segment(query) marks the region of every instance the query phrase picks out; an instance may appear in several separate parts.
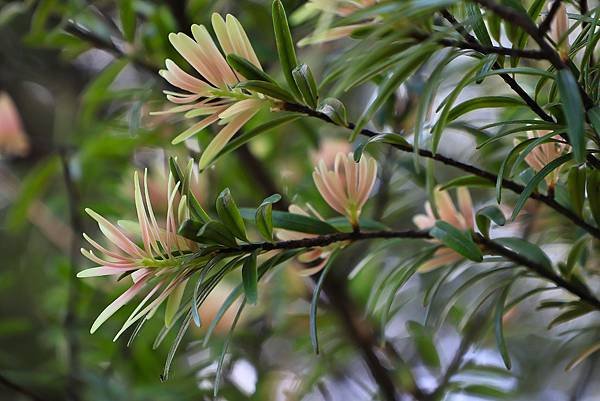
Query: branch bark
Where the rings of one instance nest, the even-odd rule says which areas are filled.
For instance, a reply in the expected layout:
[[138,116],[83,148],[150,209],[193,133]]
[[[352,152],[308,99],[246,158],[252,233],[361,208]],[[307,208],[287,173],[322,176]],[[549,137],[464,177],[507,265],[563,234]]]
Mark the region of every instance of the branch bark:
[[111,40],[99,36],[85,27],[72,20],[69,20],[64,28],[66,32],[81,39],[97,49],[103,50],[118,58],[127,58],[135,65],[148,72],[157,75],[160,68],[146,61],[124,52],[119,46]]
[[[587,223],[587,222],[570,210],[560,204],[553,198],[534,191],[530,197],[545,204],[577,225],[589,233],[597,239],[600,239],[600,229]],[[495,183],[499,179],[497,175],[479,168],[470,164],[464,163],[438,153],[434,154],[430,150],[419,149],[419,155],[426,158],[432,159]],[[306,114],[332,124],[337,125],[327,115],[298,104],[284,103],[283,109],[289,111]],[[522,185],[510,180],[502,179],[502,187],[518,194],[522,193],[524,189]],[[401,151],[409,153],[414,153],[414,148],[408,144],[393,144],[392,146]],[[360,134],[369,137],[373,137],[381,134],[381,133],[362,128]],[[351,123],[346,128],[353,129],[355,124]]]
[[[499,75],[519,97],[521,97],[534,113],[538,115],[543,120],[549,122],[554,122],[554,119],[548,114],[542,108],[516,81],[510,74],[503,73]],[[442,9],[441,13],[444,18],[462,35],[469,44],[477,45],[481,45],[478,40],[465,29],[448,10]],[[497,61],[491,68],[496,70],[503,68]]]
[[[542,109],[542,108],[517,82],[510,74],[499,74],[501,78],[505,81],[514,92],[522,98],[532,111],[545,121],[555,123],[554,119]],[[468,43],[481,45],[477,39],[468,32],[455,18],[448,10],[443,9],[441,12],[442,16],[463,36]],[[524,19],[530,22],[530,30],[536,33],[540,41],[546,45],[546,50],[541,52],[545,55],[545,59],[548,59],[548,51],[556,55],[563,66],[562,68],[569,68],[567,64],[563,62],[557,52],[545,41],[544,36],[536,26],[528,18],[524,18],[521,14],[515,12],[510,9],[510,11],[519,15],[519,20]],[[596,169],[600,169],[600,162],[597,158],[590,154],[587,158],[588,163]],[[587,109],[593,106],[589,97],[581,87],[579,87],[581,95]],[[497,61],[491,68],[495,70],[503,68]],[[569,143],[569,137],[565,134],[559,135]],[[504,10],[504,7],[498,5],[492,1],[486,1],[486,3],[494,4]],[[472,0],[479,3],[477,0]],[[586,97],[588,101],[586,104]]]
[[[270,242],[247,243],[236,247],[224,248],[214,252],[220,254],[244,254],[256,251],[265,251],[289,249],[296,249],[322,247],[341,242],[350,242],[377,239],[391,239],[395,238],[416,239],[433,239],[427,230],[381,230],[377,231],[365,231],[341,232],[293,240]],[[596,309],[600,311],[600,300],[586,289],[571,282],[537,262],[529,259],[488,238],[474,233],[473,239],[486,250],[493,254],[504,257],[518,265],[525,267],[532,272],[576,296]]]
[[[499,46],[486,46],[476,41],[465,41],[445,39],[432,39],[437,43],[443,46],[475,51],[482,54],[493,54],[504,55],[512,57],[516,57],[527,58],[537,60],[544,60],[546,55],[538,50],[521,49],[515,48],[510,48]],[[432,38],[429,34],[422,32],[411,32],[409,36],[420,41],[422,41]]]
[[[563,60],[555,49],[545,40],[544,35],[534,22],[526,15],[512,8],[497,3],[493,0],[471,0],[488,9],[496,14],[501,18],[522,29],[531,36],[538,45],[541,51],[545,54],[546,58],[557,70],[566,69],[570,69],[569,65]],[[594,102],[586,92],[579,86],[581,96],[585,106],[586,110],[594,106]]]
[[559,9],[561,4],[561,0],[554,0],[554,2],[545,18],[540,25],[538,29],[541,35],[545,35],[549,30],[556,14],[556,13]]

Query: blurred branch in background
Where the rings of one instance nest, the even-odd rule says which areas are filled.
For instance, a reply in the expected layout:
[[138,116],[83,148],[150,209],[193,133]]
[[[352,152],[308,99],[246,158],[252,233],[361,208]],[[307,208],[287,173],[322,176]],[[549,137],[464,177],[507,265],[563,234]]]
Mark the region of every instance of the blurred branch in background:
[[77,401],[82,400],[81,357],[81,349],[79,337],[79,326],[78,310],[80,302],[81,283],[76,276],[81,261],[80,254],[80,246],[83,229],[81,214],[80,194],[76,186],[75,178],[71,171],[69,157],[66,150],[62,149],[60,155],[69,212],[72,233],[69,253],[69,288],[64,322],[67,339],[68,350],[67,354],[68,364],[66,391],[70,400]]
[[0,385],[4,386],[14,391],[18,394],[25,396],[28,399],[32,401],[51,401],[50,399],[46,399],[40,396],[28,389],[12,381],[0,373]]

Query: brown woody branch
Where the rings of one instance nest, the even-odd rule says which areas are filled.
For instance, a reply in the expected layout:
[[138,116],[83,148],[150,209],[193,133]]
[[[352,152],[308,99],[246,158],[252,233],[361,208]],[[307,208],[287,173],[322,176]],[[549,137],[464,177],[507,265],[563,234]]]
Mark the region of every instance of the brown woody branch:
[[[550,122],[555,122],[553,118],[543,110],[541,106],[522,88],[510,74],[503,73],[499,75],[518,96],[522,98],[532,111],[545,121]],[[441,12],[442,16],[462,35],[469,44],[480,44],[477,39],[468,32],[455,18],[448,10],[443,9]],[[588,163],[596,169],[600,169],[600,162],[597,158],[590,154],[587,158]],[[551,46],[547,45],[543,34],[539,33],[539,29],[532,23],[534,28],[542,42],[546,44],[549,50],[560,58]],[[502,67],[497,61],[492,67],[493,70],[501,69]],[[580,86],[580,91],[584,100],[587,95]],[[570,138],[565,134],[560,134],[568,143]],[[523,20],[523,16],[518,13]],[[547,50],[544,54],[547,56]],[[585,107],[588,108],[588,102]]]
[[[495,2],[494,0],[471,0],[488,9],[493,12],[501,18],[519,27],[532,37],[545,55],[546,60],[550,62],[557,70],[570,69],[569,65],[562,59],[558,53],[545,39],[544,34],[532,20],[526,15],[514,9]],[[594,102],[586,92],[579,86],[581,96],[585,106],[586,110],[594,106]]]
[[[500,46],[486,46],[476,41],[465,41],[445,39],[432,39],[437,43],[443,46],[475,51],[482,54],[493,54],[533,59],[538,60],[545,60],[545,55],[538,50],[534,50],[513,48],[508,48]],[[423,32],[412,32],[408,35],[420,41],[429,40],[431,36]]]
[[[219,254],[242,254],[260,251],[283,250],[323,247],[340,242],[350,242],[377,239],[392,239],[396,238],[415,239],[431,239],[432,237],[427,230],[381,230],[379,231],[371,231],[341,232],[294,240],[270,242],[248,243],[236,247],[224,248],[218,251]],[[473,240],[483,248],[493,254],[501,256],[517,264],[525,267],[532,272],[576,296],[596,309],[600,311],[600,300],[586,289],[567,280],[550,269],[539,263],[517,253],[490,239],[474,233]]]
[[[548,114],[542,108],[516,81],[510,74],[503,73],[499,75],[519,97],[521,97],[534,113],[538,115],[543,120],[549,122],[554,122],[554,119]],[[448,10],[442,9],[441,13],[444,18],[463,36],[468,43],[474,46],[481,45],[478,40],[465,29]],[[491,68],[495,70],[503,68],[497,61]]]
[[[577,225],[582,228],[596,238],[600,240],[600,229],[587,223],[583,219],[573,212],[559,203],[553,198],[534,191],[529,197],[545,204]],[[426,158],[432,159],[485,179],[494,183],[498,180],[498,176],[490,172],[483,170],[478,167],[462,162],[456,160],[438,153],[434,154],[430,150],[419,149],[419,155]],[[329,123],[337,125],[326,115],[302,105],[289,103],[285,103],[283,107],[286,110],[305,114],[320,119]],[[525,187],[511,180],[502,179],[502,187],[518,194],[522,193]],[[397,149],[409,153],[414,153],[415,150],[413,146],[408,144],[396,144],[390,145]],[[381,133],[365,129],[361,129],[360,134],[369,137],[373,137],[381,134]],[[350,123],[347,128],[354,129],[354,124]]]
[[558,10],[559,10],[561,4],[561,0],[554,0],[554,2],[551,7],[548,13],[542,22],[539,26],[538,30],[539,30],[540,34],[545,35],[549,30]]

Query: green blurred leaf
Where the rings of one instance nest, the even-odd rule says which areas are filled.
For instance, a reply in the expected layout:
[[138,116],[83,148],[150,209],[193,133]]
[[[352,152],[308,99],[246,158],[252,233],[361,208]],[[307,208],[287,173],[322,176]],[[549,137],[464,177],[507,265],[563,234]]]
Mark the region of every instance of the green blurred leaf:
[[522,99],[505,96],[482,96],[465,101],[455,106],[448,114],[447,122],[450,122],[469,112],[483,108],[498,108],[509,107],[526,106]]
[[577,166],[572,166],[569,170],[567,184],[571,206],[573,210],[578,216],[582,217],[583,208],[585,200],[586,172],[586,170]]
[[128,63],[128,60],[124,59],[119,59],[114,61],[100,72],[91,83],[87,86],[82,94],[81,99],[82,110],[81,111],[81,118],[84,123],[89,124],[93,122],[96,113],[102,102],[113,98],[110,89],[111,85]]
[[494,326],[494,330],[496,342],[499,351],[502,357],[504,364],[509,371],[511,368],[511,362],[510,355],[507,348],[505,339],[504,334],[503,325],[503,321],[505,310],[505,305],[507,297],[511,287],[509,283],[503,290],[499,297],[498,297],[495,309]]
[[585,111],[579,90],[579,86],[570,69],[566,68],[558,71],[556,80],[562,103],[562,108],[567,122],[568,130],[567,131],[570,143],[573,149],[573,156],[576,162],[580,163],[585,160],[586,152],[586,141],[584,128],[585,116]]
[[224,343],[217,365],[217,368],[215,374],[215,379],[213,392],[213,396],[216,400],[218,393],[222,376],[222,371],[225,358],[227,352],[236,326],[238,322],[242,312],[245,306],[245,299],[240,305],[237,311]]
[[28,173],[22,181],[17,197],[14,200],[7,216],[7,225],[10,230],[19,230],[24,226],[28,216],[29,209],[33,203],[42,195],[48,186],[52,182],[52,178],[60,171],[61,166],[58,157],[51,157],[39,163],[33,168]]
[[565,368],[565,371],[570,371],[576,367],[591,355],[600,350],[600,342],[597,342],[587,347],[568,363]]
[[406,327],[411,337],[415,344],[416,349],[425,365],[433,369],[438,370],[441,365],[439,356],[430,329],[414,321],[407,321]]
[[[600,106],[595,106],[587,111],[587,115],[589,119],[591,125],[595,132],[597,136],[600,135]],[[597,15],[600,15],[598,12]]]
[[205,223],[211,220],[210,217],[200,204],[195,195],[190,189],[190,182],[192,173],[192,159],[188,165],[185,175],[177,163],[177,158],[169,157],[169,169],[175,180],[175,182],[181,182],[179,189],[180,195],[185,195],[188,207],[193,217]]
[[597,225],[600,225],[600,170],[588,169],[587,176],[587,183],[586,187],[588,196],[588,200],[591,212],[594,219]]
[[581,301],[576,303],[565,311],[560,314],[551,321],[548,326],[548,329],[551,329],[556,326],[566,323],[595,311],[597,311],[592,306]]
[[447,190],[452,188],[463,187],[488,188],[494,187],[494,183],[487,179],[478,176],[470,175],[458,177],[448,182],[440,187],[440,190]]
[[479,5],[472,3],[467,3],[465,6],[470,23],[477,38],[483,45],[488,46],[492,46],[492,42],[482,17]]
[[571,248],[568,254],[567,258],[567,262],[564,269],[563,269],[562,273],[566,278],[570,278],[573,271],[577,263],[578,263],[586,249],[587,243],[590,240],[584,236],[577,241]]
[[489,385],[479,384],[469,384],[471,385],[466,385],[461,388],[461,391],[466,394],[473,397],[488,399],[502,399],[507,397],[508,395],[505,391]]
[[337,255],[339,250],[336,250],[328,259],[323,269],[321,270],[319,278],[315,285],[311,299],[309,318],[309,326],[311,342],[313,350],[316,354],[319,354],[319,347],[317,329],[317,307],[322,287],[325,279]]
[[450,224],[444,221],[437,221],[434,227],[431,229],[430,234],[449,248],[455,251],[466,258],[476,262],[481,262],[483,259],[482,253],[469,234],[466,234]]
[[369,105],[363,113],[354,128],[350,141],[353,141],[360,132],[372,118],[373,116],[397,89],[413,72],[419,66],[426,62],[437,47],[434,43],[426,43],[416,47],[406,58],[396,66],[390,76],[385,79],[377,92],[377,96]]
[[393,133],[383,133],[371,137],[366,141],[362,143],[358,146],[354,152],[354,159],[357,163],[362,156],[363,152],[366,150],[367,146],[373,143],[380,142],[386,143],[394,145],[398,145],[406,149],[410,148],[411,146],[403,137],[397,134]]
[[449,115],[454,102],[462,91],[470,82],[473,75],[481,68],[483,61],[480,61],[466,72],[462,79],[457,84],[447,97],[445,98],[440,107],[443,107],[439,117],[432,130],[432,152],[435,154],[439,145],[443,131],[447,124]]
[[164,321],[166,326],[169,327],[173,324],[175,315],[179,309],[188,280],[187,279],[182,282],[176,286],[172,293],[168,296],[167,301],[165,312]]
[[571,153],[560,156],[549,163],[532,178],[527,184],[524,189],[520,194],[516,202],[511,218],[511,220],[515,220],[521,210],[531,195],[535,190],[540,182],[549,174],[560,166],[565,163],[571,159]]
[[133,43],[135,38],[136,24],[136,16],[134,6],[134,0],[118,0],[119,12],[119,17],[124,35],[125,38],[128,42]]
[[301,118],[299,115],[284,115],[261,124],[251,129],[237,134],[232,140],[228,142],[214,159],[214,161],[237,149],[248,142],[255,137],[287,123],[292,122]]

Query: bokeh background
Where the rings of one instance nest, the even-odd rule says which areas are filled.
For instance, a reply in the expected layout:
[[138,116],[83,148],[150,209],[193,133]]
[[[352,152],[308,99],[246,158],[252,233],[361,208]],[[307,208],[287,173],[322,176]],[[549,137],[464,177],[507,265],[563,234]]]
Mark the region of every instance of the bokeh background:
[[[195,159],[214,133],[210,128],[182,146],[173,147],[169,141],[187,125],[185,121],[147,115],[150,111],[162,109],[164,83],[157,73],[166,58],[181,60],[168,43],[168,32],[187,31],[192,23],[209,24],[212,11],[235,14],[242,22],[265,69],[279,76],[268,0],[43,1],[4,2],[0,3],[0,90],[16,112],[24,135],[0,137],[0,367],[0,400],[73,401],[202,400],[212,398],[215,367],[233,316],[227,314],[208,347],[202,347],[203,328],[191,327],[177,356],[168,382],[159,380],[172,338],[152,347],[163,320],[151,321],[129,347],[126,338],[111,341],[127,311],[121,311],[93,336],[88,330],[97,315],[123,288],[106,278],[79,280],[74,274],[91,264],[80,256],[83,232],[97,234],[97,228],[83,211],[87,206],[114,220],[135,218],[132,179],[134,170],[149,169],[155,208],[159,214],[166,209],[166,178],[169,156]],[[523,304],[504,319],[514,365],[512,371],[504,370],[491,333],[476,329],[479,315],[492,314],[489,310],[471,313],[483,290],[492,284],[485,279],[447,304],[449,296],[475,273],[455,268],[431,307],[423,307],[422,294],[440,278],[441,271],[415,277],[397,294],[395,269],[418,251],[419,244],[398,241],[390,245],[353,245],[336,263],[319,311],[320,355],[313,355],[308,330],[308,310],[314,280],[299,276],[293,262],[276,271],[260,289],[260,304],[247,309],[233,337],[219,397],[230,400],[376,400],[379,381],[368,361],[375,355],[391,371],[393,381],[405,384],[408,365],[422,387],[432,389],[457,355],[471,362],[453,380],[470,382],[472,386],[459,386],[450,399],[599,400],[597,356],[565,375],[564,363],[589,332],[566,343],[557,330],[547,331],[547,315],[533,312],[534,302]],[[208,210],[221,190],[229,186],[239,205],[254,207],[271,193],[282,193],[286,202],[309,202],[325,215],[334,216],[313,188],[310,173],[315,160],[352,149],[346,132],[303,118],[284,127],[272,130],[219,161],[215,168],[203,174],[195,191]],[[415,171],[411,158],[377,145],[370,148],[380,162],[379,180],[366,214],[395,228],[412,228],[411,217],[421,211],[425,198],[423,171]],[[403,86],[378,118],[388,130],[409,131],[415,103],[428,70],[422,70]],[[456,133],[445,136],[441,149],[450,155],[497,169],[502,155],[494,150],[473,153],[474,144],[485,136],[470,127],[456,127]],[[300,49],[299,55],[322,78],[330,62],[351,40]],[[540,229],[548,217],[533,205],[518,225],[506,229],[554,238],[553,229]],[[214,292],[200,312],[207,319],[211,318],[240,277],[234,273]],[[352,119],[357,117],[374,90],[366,85],[342,96]],[[406,324],[407,320],[441,319],[436,334],[427,333],[415,341]],[[315,19],[292,26],[297,40],[314,30]],[[476,90],[498,93],[506,89],[493,81]],[[456,176],[456,172],[436,169],[437,178],[442,182]],[[267,111],[251,122],[245,130],[270,118]],[[291,14],[304,2],[284,1]],[[471,330],[473,338],[461,343],[465,331]],[[463,66],[458,62],[452,72],[458,77]],[[565,251],[555,245],[555,256]]]

